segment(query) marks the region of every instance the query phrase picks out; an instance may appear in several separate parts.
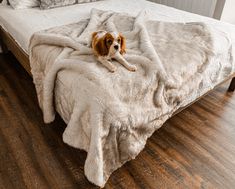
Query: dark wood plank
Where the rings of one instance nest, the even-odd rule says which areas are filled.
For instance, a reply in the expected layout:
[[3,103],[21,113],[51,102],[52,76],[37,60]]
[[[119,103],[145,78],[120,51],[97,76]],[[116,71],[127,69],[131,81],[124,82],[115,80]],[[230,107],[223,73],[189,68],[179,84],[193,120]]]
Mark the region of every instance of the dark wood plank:
[[[129,162],[119,169],[112,175],[107,183],[105,188],[110,189],[140,189],[144,188],[148,189],[165,188],[219,188],[228,189],[235,188],[235,95],[226,91],[227,87],[229,83],[226,83],[186,109],[176,115],[164,124],[164,126],[154,133],[148,141],[144,150],[138,155],[136,159]],[[14,189],[17,188],[67,188],[71,189],[75,188],[84,189],[97,187],[89,183],[85,177],[83,168],[86,156],[86,152],[72,148],[63,143],[62,138],[62,134],[66,125],[58,115],[52,124],[46,125],[43,123],[41,111],[38,106],[34,87],[31,78],[10,53],[4,55],[0,55],[0,174],[0,188]]]

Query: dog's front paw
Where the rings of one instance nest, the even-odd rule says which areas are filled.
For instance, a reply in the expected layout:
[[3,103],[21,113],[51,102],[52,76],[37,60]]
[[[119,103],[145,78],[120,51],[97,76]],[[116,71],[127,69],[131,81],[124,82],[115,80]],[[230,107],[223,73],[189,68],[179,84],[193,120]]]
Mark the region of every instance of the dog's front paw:
[[137,71],[137,67],[133,65],[129,67],[129,70],[133,72]]
[[114,73],[117,69],[118,68],[114,66],[109,68],[110,72]]

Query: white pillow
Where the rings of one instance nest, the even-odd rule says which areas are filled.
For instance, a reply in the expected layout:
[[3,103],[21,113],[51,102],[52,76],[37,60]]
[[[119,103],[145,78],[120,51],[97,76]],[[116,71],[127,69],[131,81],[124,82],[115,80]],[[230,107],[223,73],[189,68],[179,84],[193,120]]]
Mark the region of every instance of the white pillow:
[[7,0],[2,0],[2,2],[0,4],[3,5],[7,5]]
[[40,0],[40,8],[43,9],[48,9],[53,8],[66,6],[75,4],[86,3],[97,1],[101,1],[99,0]]
[[34,7],[38,7],[40,3],[39,4],[39,0],[9,0],[10,5],[15,9],[25,9]]

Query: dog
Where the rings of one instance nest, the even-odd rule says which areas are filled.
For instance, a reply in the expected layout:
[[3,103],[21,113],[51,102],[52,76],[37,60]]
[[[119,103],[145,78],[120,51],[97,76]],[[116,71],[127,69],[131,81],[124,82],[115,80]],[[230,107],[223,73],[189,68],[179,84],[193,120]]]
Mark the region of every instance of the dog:
[[93,51],[99,62],[105,66],[109,71],[114,72],[118,69],[117,68],[114,64],[112,64],[111,60],[114,59],[120,63],[127,69],[130,71],[134,71],[133,72],[137,70],[136,66],[130,64],[124,59],[123,54],[127,52],[125,50],[126,46],[126,42],[125,39],[121,34],[114,32],[108,32],[101,30],[102,31],[94,32],[92,35],[92,44],[91,44]]

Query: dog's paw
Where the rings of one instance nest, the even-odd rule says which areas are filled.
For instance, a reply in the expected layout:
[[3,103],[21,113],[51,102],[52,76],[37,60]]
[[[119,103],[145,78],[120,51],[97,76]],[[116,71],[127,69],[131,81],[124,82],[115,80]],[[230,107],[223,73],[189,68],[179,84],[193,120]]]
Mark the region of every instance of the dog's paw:
[[133,72],[137,71],[137,67],[133,65],[129,67],[129,70]]
[[118,68],[114,66],[109,68],[110,72],[114,73],[117,69]]

